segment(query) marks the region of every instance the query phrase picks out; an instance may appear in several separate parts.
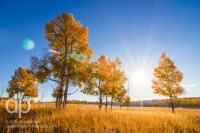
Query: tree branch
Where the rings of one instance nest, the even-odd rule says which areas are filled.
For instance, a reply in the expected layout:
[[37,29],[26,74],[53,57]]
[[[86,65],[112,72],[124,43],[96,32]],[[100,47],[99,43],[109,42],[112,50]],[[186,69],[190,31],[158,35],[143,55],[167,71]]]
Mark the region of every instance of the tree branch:
[[62,83],[59,81],[51,78],[47,78],[47,80],[50,80],[58,83],[58,84]]

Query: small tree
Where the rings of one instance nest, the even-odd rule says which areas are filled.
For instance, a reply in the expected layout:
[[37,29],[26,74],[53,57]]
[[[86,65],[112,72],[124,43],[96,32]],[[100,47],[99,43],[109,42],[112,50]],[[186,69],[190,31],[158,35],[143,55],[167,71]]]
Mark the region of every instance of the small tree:
[[117,101],[120,105],[120,110],[122,105],[125,101],[126,99],[127,90],[124,88],[120,88],[119,94],[118,92],[116,99],[115,97],[115,101]]
[[131,102],[130,100],[131,100],[130,96],[126,96],[125,100],[124,104],[125,103],[128,108],[128,110]]
[[41,104],[45,96],[45,92],[44,90],[41,96]]
[[3,86],[0,91],[0,102],[2,98],[3,98],[4,88]]
[[169,97],[172,110],[173,114],[174,112],[174,99],[178,97],[180,95],[184,93],[184,90],[180,83],[182,83],[181,82],[183,78],[183,74],[178,70],[174,64],[174,62],[168,57],[167,57],[165,52],[163,52],[160,59],[159,64],[154,70],[154,79],[151,81],[153,82],[152,87],[154,89],[154,93],[157,94]]
[[22,67],[19,67],[17,71],[16,69],[14,74],[15,75],[13,75],[11,80],[9,81],[9,85],[7,89],[7,91],[9,95],[9,97],[14,97],[15,93],[16,94],[18,102],[19,104],[19,99],[23,100],[23,99],[27,98],[27,100],[30,98],[39,96],[38,95],[38,88],[36,86],[36,79],[33,73],[29,70]]

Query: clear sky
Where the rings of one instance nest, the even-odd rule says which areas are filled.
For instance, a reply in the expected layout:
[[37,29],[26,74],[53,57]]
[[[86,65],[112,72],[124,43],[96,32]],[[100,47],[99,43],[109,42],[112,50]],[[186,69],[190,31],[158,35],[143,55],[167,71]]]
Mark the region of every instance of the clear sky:
[[[180,71],[184,73],[183,85],[185,86],[186,92],[182,97],[200,96],[200,23],[200,1],[198,0],[148,0],[36,0],[0,0],[0,61],[0,87],[7,87],[8,82],[16,69],[20,66],[30,68],[30,59],[31,55],[37,56],[41,56],[43,48],[47,48],[48,43],[44,36],[44,25],[57,15],[65,12],[74,14],[75,19],[79,21],[85,26],[89,26],[89,45],[95,52],[93,59],[96,59],[99,55],[104,54],[113,58],[119,57],[123,63],[123,67],[129,77],[133,76],[135,72],[141,71],[146,73],[148,81],[150,81],[152,75],[153,69],[158,63],[159,58],[162,51],[166,51],[168,56],[170,56]],[[130,82],[130,94],[132,100],[164,98],[153,94],[150,82],[142,82],[138,86],[132,79]],[[48,83],[39,86],[40,97],[45,90],[45,101],[52,100],[51,96],[53,83]],[[70,99],[90,100],[97,101],[96,97],[87,96],[78,92],[70,97]],[[27,51],[23,47],[23,41],[28,38],[35,42],[35,49]],[[70,88],[70,92],[74,92],[75,88]]]

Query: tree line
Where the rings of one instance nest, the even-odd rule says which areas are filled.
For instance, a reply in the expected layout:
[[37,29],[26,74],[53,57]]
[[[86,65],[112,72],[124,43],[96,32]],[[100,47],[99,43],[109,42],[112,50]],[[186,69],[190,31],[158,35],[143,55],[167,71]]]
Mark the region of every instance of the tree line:
[[[152,100],[143,100],[135,101],[125,102],[121,104],[117,102],[113,102],[113,105],[116,106],[128,107],[171,107],[169,99],[156,99]],[[200,97],[188,97],[186,98],[179,98],[175,100],[174,105],[177,109],[177,107],[188,108],[200,108]],[[97,101],[95,102],[83,100],[79,100],[71,99],[73,100],[68,100],[68,103],[71,104],[90,104],[97,105],[100,103]],[[106,104],[106,102],[103,102],[104,107]],[[111,103],[109,102],[108,102],[109,104]],[[2,98],[5,99],[7,98]],[[40,102],[39,100],[38,102]]]
[[[171,104],[169,99],[163,99],[161,100],[148,100],[132,101],[130,102],[130,106],[139,107],[171,107]],[[174,103],[174,107],[192,108],[200,108],[200,97],[192,97],[188,98],[181,98],[175,99]]]

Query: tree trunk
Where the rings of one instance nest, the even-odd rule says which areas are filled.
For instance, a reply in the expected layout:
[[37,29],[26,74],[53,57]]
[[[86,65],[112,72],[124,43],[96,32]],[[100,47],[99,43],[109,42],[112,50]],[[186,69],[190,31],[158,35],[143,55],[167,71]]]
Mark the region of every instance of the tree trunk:
[[120,111],[122,106],[120,103]]
[[61,81],[58,92],[56,99],[56,106],[57,108],[61,108],[62,104],[63,94],[63,89],[64,83],[63,82],[63,78],[61,78]]
[[[67,45],[66,34],[65,37],[65,46],[64,44],[65,48],[65,52],[64,65],[63,72],[63,76],[67,78],[64,78],[66,82],[65,83],[67,84],[65,84],[64,99],[63,104],[63,108],[66,108],[67,102],[67,97],[69,84],[70,72],[70,68],[66,67],[67,61],[67,53],[68,55],[67,50],[66,43]],[[73,49],[72,48],[72,44],[71,46],[71,52],[70,52],[71,54]],[[65,73],[67,69],[68,73],[66,75]],[[70,64],[70,59],[69,62]]]
[[19,98],[20,100],[19,96],[22,94],[18,92],[17,95],[17,112],[19,112]]
[[113,96],[114,98],[113,94],[113,90],[112,88],[111,100],[111,109],[112,111],[113,103]]
[[64,97],[63,108],[66,108],[67,102],[68,91],[69,83],[69,77],[67,77],[67,80],[65,88]]
[[172,98],[170,98],[170,102],[172,110],[172,113],[176,112],[174,110],[174,103]]
[[56,100],[57,104],[57,107],[60,108],[61,108],[62,102],[63,93],[62,95],[63,88],[61,86],[60,89],[58,91],[57,102]]
[[102,96],[100,95],[102,95],[100,91],[99,100],[99,109],[101,112],[102,104]]
[[113,95],[111,98],[111,109],[112,111],[113,103]]
[[106,104],[105,108],[107,111],[108,101],[108,94],[106,94]]
[[100,92],[99,93],[99,109],[101,112],[102,104],[102,98],[101,85],[101,81],[99,79],[99,83],[98,87]]

